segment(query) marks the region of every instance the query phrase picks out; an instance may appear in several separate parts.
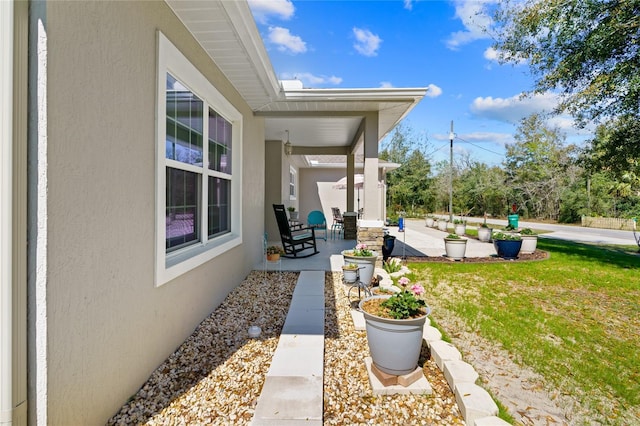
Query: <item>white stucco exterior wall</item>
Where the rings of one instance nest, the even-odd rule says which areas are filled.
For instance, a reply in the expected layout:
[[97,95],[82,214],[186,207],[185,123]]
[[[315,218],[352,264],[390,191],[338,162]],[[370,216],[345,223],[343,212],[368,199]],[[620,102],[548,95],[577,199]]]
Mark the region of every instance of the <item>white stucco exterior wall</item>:
[[[51,2],[46,2],[47,64],[46,166],[47,170],[46,219],[46,356],[47,376],[46,391],[46,417],[48,425],[103,424],[133,394],[152,372],[234,288],[261,258],[264,209],[264,120],[254,117],[248,106],[163,2]],[[243,115],[243,244],[160,287],[154,287],[155,145],[156,31],[161,30]]]

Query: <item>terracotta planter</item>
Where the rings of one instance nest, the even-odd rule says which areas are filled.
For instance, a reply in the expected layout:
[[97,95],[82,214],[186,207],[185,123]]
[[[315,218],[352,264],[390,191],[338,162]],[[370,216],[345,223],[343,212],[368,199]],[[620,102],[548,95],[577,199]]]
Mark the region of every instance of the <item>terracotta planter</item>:
[[452,259],[457,260],[462,260],[465,256],[466,251],[467,239],[459,239],[445,238],[445,248],[446,256]]
[[384,318],[366,312],[363,307],[367,300],[376,299],[388,299],[390,295],[377,295],[362,300],[359,305],[365,319],[368,344],[373,363],[383,372],[393,375],[402,375],[410,373],[416,369],[422,345],[424,324],[430,311],[428,306],[424,316],[413,319],[404,319],[400,320]]
[[272,262],[276,262],[280,260],[280,254],[267,254],[267,261]]
[[482,227],[478,227],[478,239],[481,241],[485,242],[489,242],[491,239],[492,229],[490,228]]
[[374,273],[375,269],[375,265],[378,257],[378,252],[372,251],[372,256],[354,256],[349,254],[350,250],[346,250],[341,253],[344,259],[344,264],[355,263],[360,267],[359,271],[360,277],[360,281],[368,285],[371,283]]
[[522,241],[522,245],[520,251],[520,253],[526,254],[530,254],[535,252],[537,246],[537,242],[538,236],[536,235],[521,235]]

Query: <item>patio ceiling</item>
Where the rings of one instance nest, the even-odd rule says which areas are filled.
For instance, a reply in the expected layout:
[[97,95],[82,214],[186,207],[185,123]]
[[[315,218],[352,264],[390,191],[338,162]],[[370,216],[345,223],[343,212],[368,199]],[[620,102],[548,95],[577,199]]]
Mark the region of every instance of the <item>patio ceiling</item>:
[[363,139],[361,127],[365,114],[375,112],[379,114],[378,136],[380,141],[426,94],[426,88],[321,89],[305,89],[300,82],[279,82],[276,76],[248,5],[247,1],[201,0],[165,0],[174,12],[251,107],[255,114],[265,118],[265,139],[287,141],[286,129],[289,131],[289,139],[294,147],[294,154],[326,154],[343,155],[349,152],[355,152]]

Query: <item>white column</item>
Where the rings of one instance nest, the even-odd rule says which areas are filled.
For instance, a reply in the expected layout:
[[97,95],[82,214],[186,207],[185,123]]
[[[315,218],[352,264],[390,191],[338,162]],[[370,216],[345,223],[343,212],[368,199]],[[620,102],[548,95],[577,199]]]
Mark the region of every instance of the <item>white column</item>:
[[365,121],[364,144],[364,206],[361,204],[364,208],[364,215],[363,219],[367,221],[376,221],[374,222],[367,222],[367,227],[378,226],[382,226],[383,217],[380,207],[380,193],[378,189],[378,141],[379,137],[378,132],[378,112],[374,112],[366,114]]
[[13,193],[12,189],[13,155],[13,32],[14,5],[12,1],[0,1],[0,124],[0,301],[0,425],[11,425],[13,412],[12,377],[12,357],[13,353],[12,344],[13,337],[12,294],[12,246],[13,236],[12,227]]

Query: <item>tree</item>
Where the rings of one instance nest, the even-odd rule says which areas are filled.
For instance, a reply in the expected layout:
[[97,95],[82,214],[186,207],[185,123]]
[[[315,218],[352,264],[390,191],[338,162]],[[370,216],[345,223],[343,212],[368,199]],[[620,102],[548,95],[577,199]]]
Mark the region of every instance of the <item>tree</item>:
[[515,134],[516,143],[508,145],[505,160],[505,166],[508,184],[511,188],[512,201],[519,205],[526,215],[535,217],[557,219],[559,214],[561,197],[564,190],[576,177],[576,170],[571,156],[576,148],[572,146],[564,147],[564,137],[557,128],[550,128],[539,115],[534,114],[522,120]]
[[395,128],[391,138],[385,145],[380,155],[380,159],[400,164],[401,166],[387,175],[388,191],[387,205],[393,210],[408,210],[412,211],[418,208],[429,210],[434,201],[434,196],[431,187],[431,166],[428,158],[425,153],[428,147],[426,139],[414,133],[410,127],[401,123]]
[[557,111],[569,111],[583,126],[586,121],[626,116],[637,119],[640,115],[640,0],[526,0],[502,2],[495,15],[498,41],[494,45],[503,61],[515,63],[526,60],[536,79],[534,92],[541,93],[559,89],[564,95]]
[[596,133],[582,157],[583,164],[593,172],[603,170],[609,172],[619,180],[630,173],[640,176],[640,121],[628,116],[624,116],[601,125],[596,129]]

